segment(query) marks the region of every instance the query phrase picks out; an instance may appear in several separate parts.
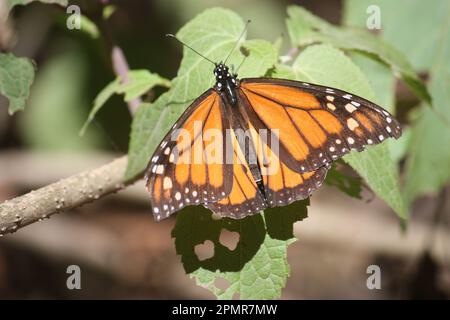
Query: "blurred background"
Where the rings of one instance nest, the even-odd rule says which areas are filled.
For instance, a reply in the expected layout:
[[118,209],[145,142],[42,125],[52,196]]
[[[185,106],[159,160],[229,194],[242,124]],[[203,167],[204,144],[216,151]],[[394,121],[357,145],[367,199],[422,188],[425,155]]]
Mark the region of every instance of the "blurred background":
[[[127,152],[131,117],[121,97],[112,97],[82,138],[78,134],[99,91],[115,78],[110,58],[111,44],[115,43],[122,49],[132,69],[148,69],[170,79],[176,75],[182,51],[178,44],[165,40],[164,33],[174,33],[184,24],[206,8],[220,6],[232,9],[246,19],[252,19],[248,37],[274,41],[285,34],[286,5],[296,3],[332,23],[340,24],[344,17],[346,1],[230,0],[160,0],[90,1],[69,1],[80,6],[83,13],[95,21],[106,1],[118,7],[103,27],[107,36],[96,38],[85,32],[67,30],[65,8],[39,3],[15,7],[7,23],[0,27],[0,43],[17,55],[33,58],[39,67],[25,111],[8,116],[6,99],[0,96],[0,202],[84,170],[97,167]],[[215,298],[209,291],[198,286],[185,274],[171,237],[174,218],[155,224],[149,211],[149,202],[142,181],[127,190],[27,227],[14,234],[0,238],[0,298],[147,298],[178,299]],[[366,190],[363,200],[352,199],[336,189],[325,186],[313,195],[307,219],[295,225],[295,233],[299,240],[288,248],[291,275],[281,297],[287,299],[334,298],[342,299],[353,298],[369,299],[450,298],[450,239],[449,226],[450,206],[448,185],[444,182],[442,188],[418,198],[412,206],[410,223],[405,233],[401,231],[399,220],[389,207]],[[421,63],[428,58],[422,46],[408,48],[407,54],[424,80],[428,80],[427,65]],[[70,265],[80,265],[82,272],[82,290],[68,290],[66,286],[66,268]],[[401,83],[396,88],[397,104],[404,110],[416,107],[418,101]],[[379,265],[382,271],[382,290],[369,290],[366,285],[369,265]],[[402,50],[413,40],[428,35],[412,34],[399,45]],[[432,15],[425,21],[409,21],[396,12],[407,23],[434,24]],[[396,31],[386,26],[387,36],[394,40]],[[289,42],[286,36],[281,53],[289,51]],[[360,15],[367,17],[364,7]],[[435,27],[449,29],[448,25]]]

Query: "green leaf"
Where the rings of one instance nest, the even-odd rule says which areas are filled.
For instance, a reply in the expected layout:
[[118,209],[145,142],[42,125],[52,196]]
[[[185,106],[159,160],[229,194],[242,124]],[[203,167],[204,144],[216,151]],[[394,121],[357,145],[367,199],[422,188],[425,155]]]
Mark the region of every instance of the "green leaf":
[[347,194],[348,196],[359,199],[363,199],[361,194],[362,190],[361,178],[353,177],[343,173],[336,168],[336,165],[333,165],[331,169],[328,171],[327,176],[325,182],[328,185],[333,186],[337,188],[341,191]]
[[104,20],[108,20],[114,13],[117,9],[117,6],[113,5],[108,5],[104,7],[102,14]]
[[142,95],[156,86],[170,87],[170,81],[159,76],[159,75],[152,73],[147,70],[130,70],[127,74],[129,81],[126,85],[122,85],[120,79],[117,78],[106,86],[95,98],[93,107],[90,112],[88,118],[80,131],[80,135],[84,135],[84,133],[99,111],[110,98],[115,94],[123,94],[125,102],[128,102]]
[[81,15],[80,18],[80,24],[81,30],[94,39],[95,39],[99,38],[100,34],[100,32],[98,29],[96,24],[87,17],[85,15]]
[[173,113],[172,108],[168,101],[169,97],[169,93],[165,93],[159,97],[157,101],[151,104],[145,103],[141,105],[135,115],[132,123],[130,144],[129,147],[129,156],[125,178],[130,180],[142,173],[145,168],[154,149],[164,136],[165,132],[172,126],[177,117]]
[[129,83],[121,86],[117,92],[125,95],[124,100],[128,102],[141,96],[156,86],[161,86],[169,88],[171,84],[170,81],[159,76],[158,74],[152,73],[147,70],[133,70],[128,73]]
[[293,230],[293,226],[295,222],[303,220],[307,217],[307,207],[310,203],[309,198],[301,201],[297,201],[287,206],[274,208],[269,208],[264,211],[264,218],[268,235],[273,239],[282,240],[289,240],[294,238]]
[[[346,56],[339,50],[327,45],[315,45],[307,48],[297,57],[292,67],[292,71],[296,76],[296,80],[306,81],[340,89],[350,92],[370,100],[375,100],[375,95],[368,80],[357,66]],[[390,154],[387,143],[368,147],[363,153],[353,152],[343,158],[350,164],[374,191],[377,195],[388,203],[400,217],[405,218],[406,212],[400,191],[399,184],[398,169]]]
[[[422,107],[413,124],[410,141],[408,148],[409,157],[407,162],[405,192],[405,198],[407,203],[411,206],[413,200],[418,196],[431,193],[436,193],[447,184],[450,178],[450,130],[442,118],[430,109]],[[450,94],[448,89],[450,86],[450,70],[443,69],[437,72],[430,85],[430,90],[432,94],[435,108],[439,111],[450,117],[450,110],[448,104],[450,100]]]
[[[287,246],[294,242],[293,225],[307,216],[307,206],[310,200],[303,200],[281,208],[265,210],[263,220],[261,215],[257,215],[238,220],[225,218],[218,220],[211,219],[211,213],[201,207],[195,207],[190,213],[185,210],[177,215],[177,222],[172,234],[175,239],[177,253],[181,255],[184,267],[196,281],[198,285],[205,287],[212,292],[220,299],[232,299],[238,293],[240,299],[274,299],[279,298],[289,276],[290,270],[287,260]],[[237,247],[232,251],[222,245],[219,240],[221,229],[238,232],[240,237]],[[203,261],[199,261],[194,250],[195,245],[202,243],[207,240],[212,241],[215,249],[214,256]],[[226,289],[220,288],[216,285],[216,279],[224,279],[230,284]]]
[[97,113],[102,107],[114,94],[118,92],[120,85],[120,81],[117,77],[116,79],[107,85],[97,96],[94,100],[94,104],[88,116],[88,117],[79,133],[81,137],[84,135],[87,129],[90,124],[94,119]]
[[[129,151],[129,158],[128,167],[125,175],[126,179],[131,179],[142,173],[146,166],[148,161],[156,146],[187,107],[197,97],[214,84],[213,67],[210,63],[189,50],[184,48],[184,53],[177,77],[173,80],[171,89],[154,103],[139,111],[133,120]],[[177,34],[179,38],[209,58],[213,61],[222,61],[234,46],[244,27],[244,23],[240,17],[231,11],[219,8],[213,8],[203,12],[183,27]],[[246,41],[242,38],[240,48],[234,50],[227,63],[231,65],[238,66],[243,62],[242,66],[239,72],[240,77],[254,77],[263,76],[276,62],[278,53],[271,43],[261,40],[252,40]]]
[[68,0],[6,0],[9,10],[11,10],[14,6],[19,5],[26,5],[32,2],[40,2],[52,4],[58,4],[65,7],[68,5]]
[[24,110],[25,104],[30,92],[30,88],[35,76],[35,68],[31,60],[24,58],[20,58],[16,57],[12,54],[6,54],[0,53],[0,93],[8,98],[9,102],[9,113],[12,114],[19,110]]
[[306,46],[317,42],[330,44],[335,47],[347,50],[355,50],[375,56],[386,64],[389,65],[395,75],[402,78],[407,85],[411,88],[416,95],[427,102],[431,102],[430,96],[426,88],[420,80],[410,64],[403,54],[386,42],[365,30],[348,28],[343,27],[341,28],[334,26],[315,16],[303,8],[296,6],[292,6],[287,9],[289,17],[287,21],[288,29],[292,43],[296,46]]
[[[228,218],[214,219],[210,211],[201,206],[191,206],[178,213],[176,224],[172,232],[172,236],[175,240],[175,245],[177,254],[181,255],[184,268],[187,273],[191,273],[200,268],[207,270],[214,271],[218,270],[222,272],[237,271],[241,270],[247,262],[251,260],[257,252],[263,241],[265,236],[265,229],[264,222],[261,215],[259,214],[237,220]],[[231,251],[219,241],[220,236],[222,229],[239,233],[239,241],[235,249]],[[208,259],[200,261],[194,251],[196,245],[204,243],[207,239],[214,243],[214,255]]]
[[[346,0],[344,7],[344,20],[347,25],[362,27],[366,27],[366,21],[369,15],[365,12],[370,5],[375,5],[380,8],[381,18],[381,37],[405,54],[411,63],[417,71],[425,71],[431,68],[435,57],[436,49],[441,44],[441,34],[448,25],[450,9],[450,1],[397,0],[395,1],[390,0]],[[420,35],[422,36],[411,37],[411,35]]]
[[382,106],[391,113],[395,114],[394,105],[395,107],[395,78],[390,69],[386,65],[363,54],[354,52],[351,56],[352,61],[360,68],[369,81],[369,83],[375,93],[374,102]]
[[[287,259],[287,250],[288,246],[292,241],[275,240],[266,234],[264,241],[253,259],[246,264],[240,272],[228,272],[222,273],[217,271],[215,272],[203,269],[199,269],[190,275],[195,279],[197,284],[204,287],[212,292],[220,299],[233,299],[238,292],[240,299],[278,299],[281,295],[281,290],[285,287],[287,278],[290,272],[290,268]],[[218,287],[215,283],[218,278],[226,279],[230,286],[224,290]]]

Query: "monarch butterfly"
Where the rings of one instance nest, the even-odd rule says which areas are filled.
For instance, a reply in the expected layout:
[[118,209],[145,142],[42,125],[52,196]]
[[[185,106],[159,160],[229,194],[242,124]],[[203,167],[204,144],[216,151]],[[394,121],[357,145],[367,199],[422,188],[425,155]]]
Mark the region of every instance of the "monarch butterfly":
[[[149,162],[146,173],[146,187],[149,192],[153,214],[157,221],[164,219],[186,206],[200,204],[223,216],[238,219],[257,213],[268,207],[284,206],[307,197],[323,183],[331,163],[354,149],[362,151],[366,145],[378,144],[390,137],[399,138],[401,134],[400,125],[386,110],[367,100],[347,92],[310,83],[270,78],[254,78],[238,79],[236,73],[232,73],[226,64],[227,57],[224,62],[215,63],[184,43],[173,35],[169,35],[213,64],[216,84],[197,98],[186,110],[158,146]],[[215,151],[207,153],[209,148]]]

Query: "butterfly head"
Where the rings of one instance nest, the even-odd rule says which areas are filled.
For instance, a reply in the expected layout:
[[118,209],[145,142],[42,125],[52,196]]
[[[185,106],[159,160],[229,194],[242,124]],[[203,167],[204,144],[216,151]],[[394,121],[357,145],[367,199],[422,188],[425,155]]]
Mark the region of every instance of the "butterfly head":
[[237,87],[238,82],[237,79],[237,74],[230,73],[229,67],[222,63],[217,63],[214,69],[214,73],[216,80],[216,88],[220,91],[224,90],[226,86],[232,86]]

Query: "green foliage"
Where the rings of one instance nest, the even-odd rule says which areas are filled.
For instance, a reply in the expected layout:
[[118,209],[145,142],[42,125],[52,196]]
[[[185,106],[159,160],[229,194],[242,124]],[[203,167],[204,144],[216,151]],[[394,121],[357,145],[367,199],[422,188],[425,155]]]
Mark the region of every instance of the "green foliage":
[[26,101],[29,95],[31,85],[34,79],[35,73],[35,68],[31,60],[24,58],[18,58],[11,54],[6,54],[0,53],[0,93],[8,98],[9,102],[9,113],[12,114],[17,111],[24,109]]
[[442,40],[441,33],[448,29],[448,18],[450,10],[450,1],[444,1],[400,0],[346,0],[344,7],[344,22],[348,25],[352,26],[365,27],[368,14],[365,12],[370,5],[375,5],[380,8],[381,18],[381,37],[387,42],[398,49],[407,56],[409,61],[417,71],[424,71],[429,70],[432,66],[436,51],[435,50],[439,45]]
[[[19,110],[23,110],[30,92],[30,88],[33,82],[35,75],[35,67],[33,63],[30,59],[16,57],[11,54],[6,54],[0,53],[0,93],[6,96],[9,100],[9,113],[12,114]],[[6,0],[7,12],[17,5],[26,5],[32,2],[40,1],[46,3],[56,3],[63,6],[68,6],[68,0]]]
[[388,65],[396,76],[401,76],[407,85],[422,99],[430,102],[431,99],[427,90],[420,80],[410,64],[403,54],[386,42],[366,31],[361,29],[341,28],[334,26],[315,16],[303,8],[296,6],[292,6],[288,8],[288,17],[287,24],[289,33],[292,43],[297,46],[306,46],[317,42],[330,44],[338,48],[346,50],[356,50],[368,54],[373,55]]
[[[450,178],[450,130],[445,122],[431,109],[422,107],[414,122],[414,126],[411,131],[410,143],[408,147],[407,176],[405,187],[405,198],[409,205],[417,196],[429,193],[435,193],[442,189],[448,182]],[[450,116],[450,111],[449,107],[450,95],[449,91],[450,83],[450,70],[443,69],[435,74],[430,87],[435,108]]]
[[80,132],[82,136],[91,122],[92,122],[96,115],[109,99],[115,94],[124,95],[125,103],[141,96],[156,86],[170,87],[170,81],[159,76],[159,75],[152,73],[147,70],[130,70],[127,76],[130,81],[126,84],[122,84],[120,78],[118,77],[104,88],[95,98],[93,107],[83,127]]
[[421,104],[418,114],[414,115],[411,128],[403,136],[393,149],[399,152],[398,157],[407,157],[405,192],[406,203],[410,205],[415,198],[423,194],[437,192],[450,180],[450,149],[442,146],[450,146],[450,109],[448,105],[449,97],[448,90],[450,83],[450,70],[448,66],[450,59],[450,1],[438,1],[428,2],[417,0],[399,0],[395,1],[383,0],[347,0],[344,12],[346,24],[364,27],[367,15],[363,14],[369,5],[379,5],[382,17],[382,24],[381,37],[395,46],[408,57],[417,71],[425,71],[429,73],[430,79],[429,90],[433,99],[433,106],[432,110]]
[[[286,78],[310,82],[341,89],[374,101],[394,112],[395,77],[401,78],[422,100],[431,101],[428,91],[405,56],[415,45],[402,21],[394,21],[391,11],[407,10],[408,14],[417,15],[428,7],[417,2],[418,9],[412,10],[401,0],[402,8],[387,1],[381,0],[384,23],[389,20],[389,28],[383,31],[382,38],[397,41],[395,47],[379,37],[360,29],[333,26],[299,7],[292,6],[288,10],[287,26],[292,45],[302,49],[291,65],[282,63],[278,52],[283,46],[280,40],[273,44],[265,40],[242,38],[226,64],[240,66],[239,78],[266,76]],[[294,240],[293,225],[307,217],[308,199],[284,207],[266,210],[261,214],[239,220],[214,218],[208,210],[200,206],[186,208],[177,215],[176,225],[172,232],[176,248],[186,272],[200,285],[210,290],[220,299],[231,299],[237,294],[243,299],[278,299],[291,271],[287,261],[287,248]],[[407,218],[404,197],[409,204],[416,196],[426,192],[435,192],[450,179],[450,151],[441,147],[450,145],[448,129],[435,111],[450,118],[449,99],[450,70],[446,66],[450,53],[449,29],[422,22],[413,27],[425,29],[433,35],[427,39],[419,39],[421,48],[413,58],[414,67],[421,70],[431,68],[431,83],[429,89],[433,98],[435,109],[421,108],[408,134],[398,141],[390,140],[380,145],[369,147],[362,153],[353,152],[343,158],[374,191],[381,198],[402,218]],[[184,47],[183,57],[176,77],[171,81],[145,70],[133,70],[128,73],[129,82],[124,86],[118,78],[107,85],[96,97],[89,116],[82,129],[83,133],[99,111],[113,95],[123,95],[125,103],[142,96],[157,85],[169,89],[151,103],[143,103],[134,117],[130,136],[128,165],[125,179],[132,179],[142,174],[154,149],[184,111],[197,97],[214,84],[213,65]],[[82,97],[86,75],[82,71],[83,59],[75,53],[63,55],[44,66],[33,89],[29,113],[23,119],[27,142],[41,147],[76,148],[89,146],[96,143],[95,135],[82,140],[74,134],[82,124],[78,107],[86,103]],[[177,33],[178,37],[213,61],[222,61],[233,48],[245,25],[242,18],[230,10],[216,8],[206,10],[189,22]],[[31,61],[0,53],[0,92],[10,100],[10,113],[23,108],[34,76],[34,69]],[[335,164],[329,172],[326,182],[352,197],[361,198],[361,179],[346,175]],[[349,0],[344,13],[348,24],[363,25],[367,1],[356,2]],[[195,247],[209,239],[214,245],[214,256],[201,262],[195,253]],[[407,162],[406,197],[400,194],[398,162],[406,155],[410,157]],[[236,249],[230,250],[219,241],[222,230],[237,232],[240,236]],[[439,23],[449,20],[445,5],[435,5],[431,10]],[[84,16],[81,28],[95,38],[99,35],[97,27]],[[402,23],[402,39],[391,39],[395,33],[392,26]],[[8,0],[9,9],[18,4],[27,4],[32,0]],[[223,278],[230,285],[225,289],[220,289],[216,281]],[[106,7],[103,13],[106,20],[114,11],[114,7]],[[65,0],[43,0],[43,2],[67,5]],[[431,53],[435,57],[432,64],[426,59]],[[437,47],[436,53],[429,50],[432,44]],[[70,73],[70,81],[62,81]]]
[[[240,299],[276,299],[280,297],[282,288],[285,286],[287,277],[290,273],[290,269],[287,260],[287,248],[290,243],[285,241],[273,239],[268,235],[266,235],[263,243],[255,256],[238,272],[227,272],[223,273],[210,271],[201,269],[191,274],[195,278],[197,284],[206,288],[213,292],[219,299],[232,299],[238,293]],[[218,287],[214,282],[220,278],[228,281],[230,285],[224,290]]]
[[361,179],[357,177],[353,177],[349,175],[343,173],[335,167],[337,165],[333,165],[331,169],[328,171],[327,176],[325,182],[328,185],[337,187],[341,191],[347,194],[348,196],[359,199],[363,199],[361,194],[362,190],[362,186]]
[[[218,270],[223,271],[240,271],[244,266],[256,253],[264,240],[265,231],[264,222],[261,215],[256,215],[238,220],[226,218],[217,220],[213,218],[210,211],[200,206],[194,206],[186,209],[178,213],[176,225],[172,232],[175,242],[177,253],[182,256],[182,262],[187,273],[191,273],[200,268],[206,269],[212,271]],[[220,243],[219,240],[222,228],[234,232],[238,232],[240,236],[239,242],[235,250],[231,251],[225,246]],[[194,251],[195,246],[202,243],[207,240],[214,242],[214,256],[206,260],[200,261]]]
[[[197,284],[205,287],[211,291],[220,299],[231,299],[235,294],[239,293],[241,299],[272,299],[279,298],[290,271],[287,261],[287,247],[294,241],[293,224],[306,218],[309,200],[297,202],[282,208],[265,210],[264,216],[256,215],[239,220],[235,220],[227,218],[214,219],[209,211],[200,206],[187,208],[177,214],[177,222],[172,234],[175,239],[176,251],[181,256],[185,271],[195,278]],[[200,262],[194,251],[195,246],[207,240],[213,241],[214,247],[214,255],[210,258]],[[236,248],[232,251],[220,243],[219,239],[222,229],[239,233],[240,238]],[[230,285],[224,290],[216,285],[216,279],[226,279]]]
[[84,15],[80,15],[80,24],[81,30],[94,39],[95,39],[99,38],[100,34],[100,32],[97,27],[97,26],[94,22]]

